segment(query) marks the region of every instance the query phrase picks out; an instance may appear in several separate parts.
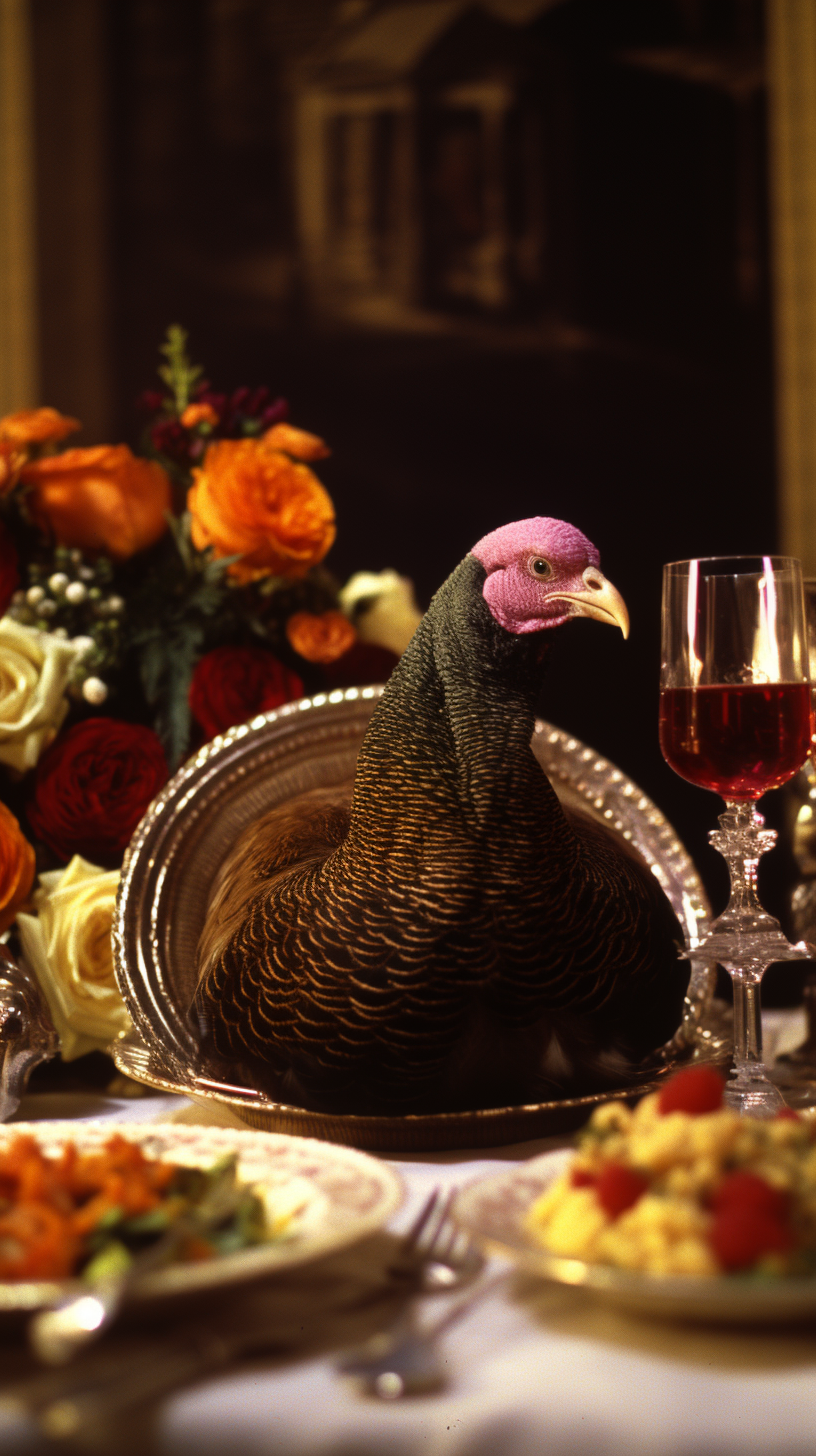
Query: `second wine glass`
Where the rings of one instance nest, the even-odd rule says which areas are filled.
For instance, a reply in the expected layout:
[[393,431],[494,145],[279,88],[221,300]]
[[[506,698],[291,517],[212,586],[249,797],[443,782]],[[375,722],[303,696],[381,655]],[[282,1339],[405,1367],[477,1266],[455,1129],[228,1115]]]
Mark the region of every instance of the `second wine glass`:
[[810,749],[811,709],[801,570],[799,562],[789,557],[700,558],[664,567],[660,728],[661,749],[668,763],[684,779],[722,795],[727,807],[710,839],[728,863],[731,882],[730,901],[695,954],[726,966],[734,986],[734,1068],[725,1099],[740,1111],[772,1116],[785,1102],[769,1080],[762,1059],[759,983],[772,962],[809,957],[805,945],[791,946],[778,923],[760,904],[756,884],[758,860],[777,840],[756,809],[756,802],[767,790],[781,786],[801,768]]

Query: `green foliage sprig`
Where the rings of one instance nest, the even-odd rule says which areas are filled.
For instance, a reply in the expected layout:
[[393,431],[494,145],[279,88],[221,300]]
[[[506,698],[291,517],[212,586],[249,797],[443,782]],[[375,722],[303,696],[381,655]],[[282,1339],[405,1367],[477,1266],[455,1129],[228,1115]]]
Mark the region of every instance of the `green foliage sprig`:
[[169,325],[165,339],[160,347],[160,352],[165,358],[167,362],[159,367],[157,372],[170,391],[175,413],[180,416],[190,402],[193,392],[203,377],[203,368],[192,363],[187,352],[188,333],[180,324]]

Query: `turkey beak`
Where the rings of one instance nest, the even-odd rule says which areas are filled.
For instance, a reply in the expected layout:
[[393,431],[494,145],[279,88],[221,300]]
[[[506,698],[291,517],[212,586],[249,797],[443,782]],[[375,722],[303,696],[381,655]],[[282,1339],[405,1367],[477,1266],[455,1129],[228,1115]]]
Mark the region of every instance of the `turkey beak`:
[[629,633],[629,616],[624,600],[616,588],[604,576],[598,568],[591,566],[584,571],[583,576],[585,590],[573,593],[568,592],[552,593],[554,597],[572,602],[575,615],[580,615],[619,626],[625,639]]

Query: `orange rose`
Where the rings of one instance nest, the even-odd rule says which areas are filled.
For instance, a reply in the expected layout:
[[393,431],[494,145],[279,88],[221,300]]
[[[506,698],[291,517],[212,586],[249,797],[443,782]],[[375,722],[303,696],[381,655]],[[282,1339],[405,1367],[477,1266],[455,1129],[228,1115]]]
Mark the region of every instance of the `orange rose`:
[[27,458],[25,452],[16,448],[10,443],[0,439],[0,498],[10,493],[16,485]]
[[75,419],[61,415],[57,410],[49,407],[19,410],[0,419],[0,441],[19,447],[60,441],[80,428],[80,422]]
[[201,468],[193,471],[194,481],[187,498],[193,543],[200,551],[210,547],[216,557],[239,555],[241,559],[230,565],[229,572],[240,584],[272,575],[301,576],[324,557],[335,537],[334,509],[329,495],[310,469],[256,439],[222,440],[209,446]]
[[279,423],[272,426],[261,438],[262,443],[268,448],[279,450],[299,460],[310,461],[328,457],[331,453],[323,440],[316,436],[286,423]]
[[319,615],[303,612],[293,614],[286,623],[286,633],[289,643],[298,654],[309,662],[327,664],[332,662],[344,655],[356,641],[356,631],[348,618],[338,611],[328,611]]
[[200,403],[192,403],[187,406],[180,417],[182,425],[188,429],[193,429],[201,424],[205,424],[215,427],[219,422],[219,417],[213,406],[205,401]]
[[33,847],[23,835],[17,820],[4,804],[0,801],[0,933],[6,930],[15,918],[18,910],[29,895],[35,876],[35,855]]
[[59,544],[91,551],[103,551],[122,561],[155,542],[167,528],[166,514],[171,508],[171,488],[168,476],[158,463],[135,457],[125,445],[73,449],[27,464],[20,477],[29,490],[31,513],[38,525],[51,531]]

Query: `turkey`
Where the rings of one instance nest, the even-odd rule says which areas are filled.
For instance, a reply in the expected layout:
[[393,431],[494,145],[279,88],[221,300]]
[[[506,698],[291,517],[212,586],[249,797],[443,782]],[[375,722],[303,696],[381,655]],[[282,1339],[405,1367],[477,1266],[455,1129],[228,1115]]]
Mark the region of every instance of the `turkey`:
[[291,1104],[337,1113],[396,1114],[510,1105],[619,1084],[633,1065],[671,1038],[680,1020],[688,976],[679,924],[655,877],[632,852],[588,817],[566,814],[530,748],[544,659],[553,634],[578,615],[629,628],[624,600],[601,573],[597,549],[573,525],[539,516],[499,528],[481,539],[439,589],[382,694],[360,750],[352,799],[311,793],[267,814],[243,835],[223,868],[201,937],[198,984],[193,1005],[208,1066]]

